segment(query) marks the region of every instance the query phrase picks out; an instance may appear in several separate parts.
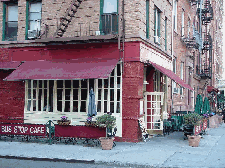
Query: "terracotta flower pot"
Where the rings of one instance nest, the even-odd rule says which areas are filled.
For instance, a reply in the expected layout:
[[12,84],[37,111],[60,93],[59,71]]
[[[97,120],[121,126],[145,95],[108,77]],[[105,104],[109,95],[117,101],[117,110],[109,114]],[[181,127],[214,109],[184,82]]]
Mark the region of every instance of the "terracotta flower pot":
[[113,142],[115,138],[113,136],[112,138],[100,137],[99,139],[101,143],[102,149],[105,150],[111,150],[113,145]]
[[199,145],[200,140],[201,136],[197,135],[198,136],[193,135],[193,136],[188,135],[189,146],[196,147],[200,146]]

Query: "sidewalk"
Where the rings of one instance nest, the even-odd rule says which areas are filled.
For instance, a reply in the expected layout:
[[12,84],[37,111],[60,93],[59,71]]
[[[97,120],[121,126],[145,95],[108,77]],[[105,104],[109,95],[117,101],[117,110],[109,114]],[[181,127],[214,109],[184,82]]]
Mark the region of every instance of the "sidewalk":
[[151,167],[149,166],[158,167],[225,167],[225,124],[223,123],[220,127],[208,130],[206,135],[201,139],[199,147],[190,147],[187,140],[183,140],[183,132],[175,132],[164,137],[154,137],[145,142],[138,143],[116,142],[116,147],[109,151],[103,150],[99,147],[86,147],[79,145],[73,145],[57,144],[49,145],[46,143],[36,143],[16,142],[12,142],[1,140],[0,143],[0,157],[17,157],[34,159],[33,158],[56,160],[61,159],[61,161],[95,163],[106,163],[112,165],[116,165],[136,167]]

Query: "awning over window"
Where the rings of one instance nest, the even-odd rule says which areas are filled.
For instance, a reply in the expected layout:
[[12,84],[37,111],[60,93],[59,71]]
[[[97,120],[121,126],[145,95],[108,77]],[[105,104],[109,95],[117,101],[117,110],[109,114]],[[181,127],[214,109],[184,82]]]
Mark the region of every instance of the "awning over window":
[[29,79],[38,80],[55,80],[60,79],[58,80],[69,79],[80,79],[101,78],[108,78],[110,74],[115,67],[118,62],[118,59],[98,59],[86,58],[84,59],[80,58],[82,59],[72,60],[67,60],[45,61],[28,61],[24,63],[18,68],[14,71],[6,78],[3,80],[12,81]]
[[192,90],[193,90],[193,88],[187,84],[173,72],[172,71],[161,66],[155,63],[150,62],[150,63],[154,68],[158,70],[162,73],[169,77],[170,78],[182,87]]
[[13,61],[11,62],[0,62],[0,69],[15,69],[19,66],[21,62],[19,61]]

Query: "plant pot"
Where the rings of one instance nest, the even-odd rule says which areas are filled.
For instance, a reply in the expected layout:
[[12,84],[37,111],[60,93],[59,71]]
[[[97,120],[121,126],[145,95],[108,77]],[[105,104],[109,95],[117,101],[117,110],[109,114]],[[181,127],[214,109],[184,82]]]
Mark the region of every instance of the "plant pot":
[[101,143],[102,149],[105,150],[111,150],[113,146],[113,142],[115,138],[113,136],[112,138],[100,137],[99,139]]
[[60,120],[57,121],[58,125],[70,125],[71,121],[69,120],[64,121]]
[[199,145],[200,140],[201,136],[197,135],[198,136],[193,135],[193,136],[188,135],[189,146],[196,147],[200,146]]

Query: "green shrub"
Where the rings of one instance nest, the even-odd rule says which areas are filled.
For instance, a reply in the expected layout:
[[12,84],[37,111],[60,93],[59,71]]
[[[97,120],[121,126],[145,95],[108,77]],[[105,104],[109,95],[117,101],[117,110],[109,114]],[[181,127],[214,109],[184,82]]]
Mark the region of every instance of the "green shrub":
[[203,118],[202,116],[196,113],[191,113],[184,115],[184,124],[187,125],[199,125]]
[[96,118],[97,122],[96,120],[97,125],[99,125],[101,127],[107,127],[108,129],[112,129],[116,124],[116,118],[114,116],[107,114],[105,114]]

